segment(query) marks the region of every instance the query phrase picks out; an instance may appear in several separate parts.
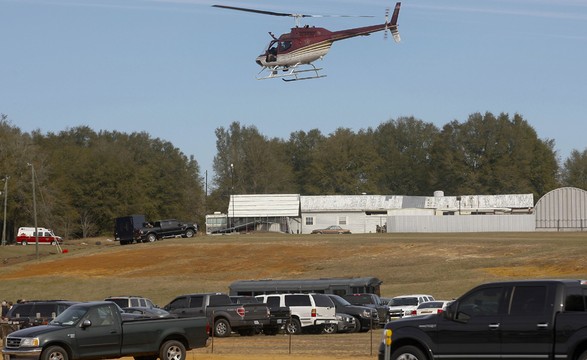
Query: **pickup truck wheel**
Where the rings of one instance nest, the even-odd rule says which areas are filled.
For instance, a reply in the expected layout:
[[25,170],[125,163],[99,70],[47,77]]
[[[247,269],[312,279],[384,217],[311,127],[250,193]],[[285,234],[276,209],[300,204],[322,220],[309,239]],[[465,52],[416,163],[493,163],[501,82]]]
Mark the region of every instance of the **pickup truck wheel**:
[[285,326],[286,333],[289,334],[296,335],[301,333],[301,325],[300,321],[296,318],[292,318]]
[[176,340],[170,340],[162,344],[164,345],[160,348],[159,359],[162,360],[185,360],[186,356],[186,350],[183,344]]
[[393,352],[391,356],[391,360],[427,360],[427,359],[421,350],[413,346],[403,346]]
[[68,360],[69,357],[68,354],[62,347],[58,346],[50,346],[42,352],[40,359],[41,360]]
[[231,332],[231,327],[229,323],[226,319],[219,319],[215,321],[214,330],[215,336],[220,337],[226,337],[230,336]]
[[147,239],[148,242],[154,242],[158,239],[157,238],[156,234],[152,233],[148,234],[146,239]]
[[186,238],[190,238],[194,236],[195,234],[194,230],[190,229],[187,229],[185,232],[185,236]]

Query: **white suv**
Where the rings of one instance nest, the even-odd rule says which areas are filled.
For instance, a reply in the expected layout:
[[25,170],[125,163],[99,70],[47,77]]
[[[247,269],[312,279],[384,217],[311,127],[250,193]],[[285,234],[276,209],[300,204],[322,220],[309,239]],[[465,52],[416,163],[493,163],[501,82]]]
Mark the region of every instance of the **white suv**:
[[291,315],[291,319],[286,325],[286,332],[290,334],[300,334],[302,330],[313,333],[322,333],[326,324],[337,324],[338,321],[336,317],[335,306],[331,299],[327,296],[323,294],[267,294],[255,296],[261,301],[265,303],[270,307],[289,307]]
[[393,297],[388,303],[388,310],[391,319],[394,319],[411,316],[412,314],[412,310],[414,310],[422,303],[435,300],[433,296],[429,295],[421,294],[416,294],[412,295],[406,295]]

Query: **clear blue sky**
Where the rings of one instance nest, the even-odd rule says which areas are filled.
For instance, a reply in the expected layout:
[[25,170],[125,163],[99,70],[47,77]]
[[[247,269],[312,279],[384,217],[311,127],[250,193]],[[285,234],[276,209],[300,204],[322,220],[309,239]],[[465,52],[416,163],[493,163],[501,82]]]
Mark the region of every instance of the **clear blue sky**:
[[371,15],[375,18],[335,18],[307,19],[305,23],[334,30],[383,23],[385,7],[393,7],[396,1],[364,0],[233,1],[229,0],[0,0],[0,111],[24,131],[56,132],[84,124],[96,130],[142,131],[171,142],[186,155],[193,155],[212,179],[212,162],[216,151],[214,130],[236,121],[246,126],[255,125],[264,136],[287,139],[292,131],[318,129],[328,135],[341,126],[357,131],[403,116],[412,116],[440,127],[453,120],[464,122],[472,112],[520,113],[534,127],[541,139],[554,139],[559,156],[564,160],[574,148],[583,152],[587,147],[587,0],[403,0],[398,23],[403,42],[396,44],[381,33],[335,43],[327,57],[316,63],[325,69],[326,78],[292,83],[275,80],[254,80],[259,68],[254,61],[269,41],[268,31],[281,35],[294,25],[293,19],[211,8],[212,3],[268,10],[320,14]]

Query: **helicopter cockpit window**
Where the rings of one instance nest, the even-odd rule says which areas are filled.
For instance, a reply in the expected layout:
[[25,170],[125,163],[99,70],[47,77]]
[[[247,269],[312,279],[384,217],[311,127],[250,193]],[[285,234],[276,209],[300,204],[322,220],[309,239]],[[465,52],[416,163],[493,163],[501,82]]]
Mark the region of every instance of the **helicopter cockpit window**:
[[279,52],[284,51],[290,48],[292,44],[292,42],[290,41],[283,41],[279,42]]
[[267,48],[266,52],[269,54],[273,54],[273,55],[277,54],[278,44],[278,42],[276,41],[271,41],[267,47]]

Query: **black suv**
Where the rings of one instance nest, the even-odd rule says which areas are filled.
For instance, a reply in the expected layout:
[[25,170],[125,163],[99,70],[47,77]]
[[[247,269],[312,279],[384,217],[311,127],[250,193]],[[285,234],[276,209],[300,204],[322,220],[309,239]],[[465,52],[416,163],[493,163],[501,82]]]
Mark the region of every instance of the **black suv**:
[[6,316],[10,325],[17,325],[22,328],[46,324],[49,322],[70,306],[77,303],[73,301],[59,300],[35,300],[14,304],[8,312]]

